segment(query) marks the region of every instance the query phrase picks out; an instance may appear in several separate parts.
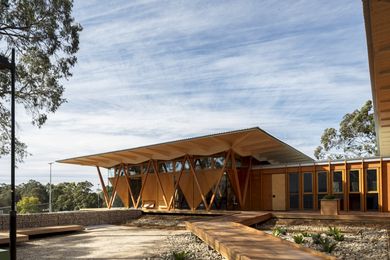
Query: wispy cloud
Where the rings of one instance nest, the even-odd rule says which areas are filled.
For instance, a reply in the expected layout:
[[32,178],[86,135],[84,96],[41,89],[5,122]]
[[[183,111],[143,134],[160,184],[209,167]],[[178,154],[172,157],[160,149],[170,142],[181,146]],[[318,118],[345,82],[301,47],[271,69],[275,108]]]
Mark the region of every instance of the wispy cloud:
[[[125,148],[211,133],[255,126],[259,126],[311,156],[324,128],[336,126],[344,114],[360,106],[371,97],[370,91],[362,9],[359,1],[291,1],[286,2],[270,1],[137,1],[114,1],[109,3],[100,1],[77,1],[75,7],[75,17],[84,27],[81,37],[81,47],[73,78],[65,84],[68,103],[64,104],[42,129],[35,129],[30,126],[26,115],[19,113],[20,137],[29,144],[29,151],[33,154],[18,170],[18,183],[31,178],[47,182],[48,162],[68,157]],[[60,165],[55,165],[55,181],[88,179],[96,183],[94,168]],[[1,176],[0,182],[8,182],[8,162],[6,157],[0,161]]]

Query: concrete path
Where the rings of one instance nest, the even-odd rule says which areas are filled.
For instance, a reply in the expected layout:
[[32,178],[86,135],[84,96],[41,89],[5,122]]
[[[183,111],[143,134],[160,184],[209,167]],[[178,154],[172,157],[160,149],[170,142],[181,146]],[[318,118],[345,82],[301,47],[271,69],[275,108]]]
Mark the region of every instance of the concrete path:
[[22,260],[39,259],[94,259],[146,259],[155,253],[155,249],[164,245],[164,241],[167,236],[171,235],[184,233],[189,231],[181,230],[145,229],[137,227],[105,225],[103,226],[90,226],[84,231],[79,233],[59,236],[47,237],[40,239],[35,239],[18,245],[17,250],[18,259]]

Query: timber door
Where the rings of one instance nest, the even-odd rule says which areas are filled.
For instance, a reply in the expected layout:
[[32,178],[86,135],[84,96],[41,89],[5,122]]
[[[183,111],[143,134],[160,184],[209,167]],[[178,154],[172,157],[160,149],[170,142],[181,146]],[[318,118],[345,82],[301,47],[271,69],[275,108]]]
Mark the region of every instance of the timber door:
[[286,210],[286,195],[285,178],[285,174],[273,174],[272,177],[272,210]]

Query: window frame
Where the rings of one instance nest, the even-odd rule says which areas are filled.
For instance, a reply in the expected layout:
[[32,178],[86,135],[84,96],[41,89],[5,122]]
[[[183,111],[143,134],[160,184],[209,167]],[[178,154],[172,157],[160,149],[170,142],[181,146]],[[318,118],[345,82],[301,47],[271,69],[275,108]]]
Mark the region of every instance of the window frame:
[[[344,178],[344,171],[342,170],[333,170],[331,173],[331,190],[332,194],[345,194],[345,192],[344,183],[347,181]],[[335,192],[334,190],[334,186],[333,186],[335,173],[341,173],[341,185],[342,191],[340,192]]]
[[[361,174],[361,169],[349,169],[348,172],[348,194],[360,194],[364,191],[361,190],[361,183],[362,179]],[[353,171],[357,171],[358,173],[358,182],[359,180],[358,187],[358,191],[351,191],[351,172]]]

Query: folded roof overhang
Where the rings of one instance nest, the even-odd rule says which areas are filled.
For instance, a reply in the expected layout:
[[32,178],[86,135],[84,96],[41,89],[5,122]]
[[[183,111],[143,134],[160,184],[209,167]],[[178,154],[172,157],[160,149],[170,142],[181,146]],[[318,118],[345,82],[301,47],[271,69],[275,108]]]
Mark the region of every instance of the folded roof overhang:
[[364,15],[366,31],[371,83],[375,115],[376,133],[380,156],[390,156],[390,0],[363,0]]
[[121,163],[130,164],[138,164],[150,160],[172,160],[187,155],[207,156],[217,154],[231,149],[237,154],[241,156],[251,156],[260,161],[267,161],[272,164],[313,162],[313,159],[257,127],[252,128],[204,136],[180,140],[157,144],[103,153],[60,160],[58,162],[63,163],[110,168]]

